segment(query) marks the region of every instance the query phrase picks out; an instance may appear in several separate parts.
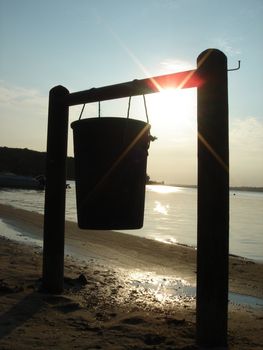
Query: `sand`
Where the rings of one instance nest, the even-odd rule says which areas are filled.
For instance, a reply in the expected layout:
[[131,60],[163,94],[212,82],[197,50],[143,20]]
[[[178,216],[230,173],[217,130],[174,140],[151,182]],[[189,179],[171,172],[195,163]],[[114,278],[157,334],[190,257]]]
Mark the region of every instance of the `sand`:
[[[65,288],[62,295],[48,295],[41,290],[42,249],[36,246],[20,243],[1,237],[0,255],[1,259],[0,268],[0,349],[158,349],[198,349],[195,345],[195,298],[180,291],[194,286],[196,275],[196,252],[194,248],[176,245],[170,245],[117,232],[99,231],[83,231],[78,229],[76,223],[66,222]],[[263,337],[262,333],[263,317],[262,308],[229,303],[229,349],[238,350],[263,349]],[[230,291],[237,293],[263,298],[263,265],[243,258],[230,257]],[[6,222],[35,237],[41,237],[42,233],[43,219],[42,215],[0,204],[0,217]]]

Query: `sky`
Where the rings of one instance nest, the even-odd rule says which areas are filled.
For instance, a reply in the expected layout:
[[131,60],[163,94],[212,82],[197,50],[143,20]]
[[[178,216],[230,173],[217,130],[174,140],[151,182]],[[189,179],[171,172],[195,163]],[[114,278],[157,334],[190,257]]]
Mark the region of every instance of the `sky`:
[[[263,186],[263,20],[263,0],[64,0],[0,0],[0,146],[24,148],[40,151],[46,151],[48,100],[49,90],[56,85],[62,85],[72,92],[196,68],[196,61],[199,54],[208,48],[217,48],[227,55],[229,69],[236,68],[241,60],[241,69],[228,72],[229,110],[230,177],[231,186]],[[150,146],[147,171],[152,180],[176,184],[197,184],[197,117],[196,88],[177,90],[171,90],[145,96],[152,134],[159,138]],[[101,102],[101,116],[127,117],[128,98]],[[131,99],[130,118],[145,120],[143,98],[139,96]],[[98,104],[87,104],[82,118],[96,117],[98,113]],[[70,123],[79,117],[82,105],[70,107]],[[69,125],[68,155],[73,156],[72,130]]]

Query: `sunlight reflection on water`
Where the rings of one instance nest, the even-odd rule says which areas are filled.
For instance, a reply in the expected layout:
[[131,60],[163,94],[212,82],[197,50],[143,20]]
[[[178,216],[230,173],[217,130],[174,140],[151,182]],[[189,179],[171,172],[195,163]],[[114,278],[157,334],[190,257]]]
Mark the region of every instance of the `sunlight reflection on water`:
[[[133,235],[161,241],[169,244],[178,243],[193,246],[197,246],[197,190],[194,188],[188,188],[160,185],[147,185],[145,207],[145,218],[143,228],[138,230],[122,230],[122,232]],[[263,192],[230,191],[230,253],[256,260],[263,261],[262,250],[262,237],[263,218],[262,214],[263,206]],[[44,191],[18,190],[2,189],[0,192],[0,203],[7,204],[30,211],[35,211],[40,213],[44,213]],[[66,211],[66,220],[77,221],[76,209],[75,186],[74,182],[70,181],[71,189],[68,189],[66,195],[67,200]]]
[[159,214],[168,215],[168,211],[170,206],[168,205],[162,205],[161,202],[157,201],[155,201],[155,206],[153,210],[159,213]]
[[[137,270],[131,271],[126,270],[126,281],[128,281],[127,289],[129,289],[129,285],[133,288],[140,292],[138,299],[144,298],[144,303],[161,307],[164,307],[175,303],[184,307],[194,307],[196,299],[196,286],[190,283],[186,280],[180,277],[174,277],[166,275],[159,275],[153,272],[145,272]],[[229,303],[233,305],[246,305],[255,308],[263,308],[263,299],[256,297],[229,292]],[[149,298],[146,296],[152,296]]]
[[195,300],[195,287],[193,286],[183,278],[166,276],[167,275],[158,275],[151,272],[133,271],[129,273],[128,277],[130,280],[131,285],[141,289],[150,294],[153,295],[157,302],[162,303],[174,301],[181,303],[189,302]]
[[147,189],[150,191],[155,192],[161,194],[175,193],[183,191],[182,190],[182,189],[178,187],[173,186],[157,185],[147,185]]

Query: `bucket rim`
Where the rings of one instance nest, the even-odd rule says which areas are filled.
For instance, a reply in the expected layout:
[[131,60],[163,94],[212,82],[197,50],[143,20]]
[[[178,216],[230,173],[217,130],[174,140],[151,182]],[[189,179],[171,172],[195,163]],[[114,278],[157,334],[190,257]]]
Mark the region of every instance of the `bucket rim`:
[[105,116],[103,117],[95,117],[87,118],[76,120],[71,123],[71,128],[72,128],[80,124],[85,124],[91,122],[97,121],[98,123],[102,123],[106,120],[107,121],[114,120],[118,120],[127,121],[129,124],[129,120],[131,122],[135,122],[139,124],[147,126],[148,124],[149,128],[151,125],[148,123],[142,120],[138,119],[123,117],[114,117],[108,116],[110,117]]

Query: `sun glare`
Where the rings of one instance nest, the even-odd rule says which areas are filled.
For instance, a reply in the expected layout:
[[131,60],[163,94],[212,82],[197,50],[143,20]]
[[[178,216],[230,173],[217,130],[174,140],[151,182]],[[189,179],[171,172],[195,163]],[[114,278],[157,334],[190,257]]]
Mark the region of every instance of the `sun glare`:
[[196,93],[195,89],[188,89],[184,90],[178,89],[170,88],[168,89],[164,89],[160,92],[153,95],[149,97],[149,109],[151,117],[153,127],[156,126],[156,129],[161,130],[165,128],[168,131],[175,128],[182,133],[187,129],[192,127],[192,123],[195,119],[196,113]]

